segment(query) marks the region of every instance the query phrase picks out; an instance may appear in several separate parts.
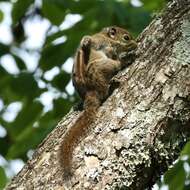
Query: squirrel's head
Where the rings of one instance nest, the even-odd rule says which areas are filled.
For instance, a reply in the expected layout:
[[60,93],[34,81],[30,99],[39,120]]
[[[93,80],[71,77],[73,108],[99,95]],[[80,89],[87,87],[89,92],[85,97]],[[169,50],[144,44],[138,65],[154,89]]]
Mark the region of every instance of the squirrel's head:
[[101,32],[105,35],[107,35],[105,36],[111,39],[109,40],[112,40],[123,45],[129,46],[133,46],[135,49],[137,45],[131,34],[126,30],[122,28],[115,26],[111,26],[109,27],[103,28]]

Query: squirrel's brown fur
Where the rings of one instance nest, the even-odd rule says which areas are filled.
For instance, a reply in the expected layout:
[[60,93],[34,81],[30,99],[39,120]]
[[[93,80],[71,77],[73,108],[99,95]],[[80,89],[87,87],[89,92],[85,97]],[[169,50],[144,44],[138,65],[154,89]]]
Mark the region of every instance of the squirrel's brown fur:
[[108,96],[109,87],[109,83],[112,77],[128,63],[126,60],[128,57],[128,52],[136,48],[136,43],[133,39],[131,35],[124,29],[114,26],[105,28],[100,32],[94,35],[90,36],[85,36],[82,40],[80,45],[76,53],[73,69],[72,77],[73,83],[80,96],[84,102],[84,112],[78,119],[74,125],[68,130],[64,136],[61,147],[60,154],[61,164],[63,168],[63,174],[65,180],[72,176],[72,157],[73,151],[77,144],[87,133],[89,129],[90,125],[96,117],[97,110],[101,104]]

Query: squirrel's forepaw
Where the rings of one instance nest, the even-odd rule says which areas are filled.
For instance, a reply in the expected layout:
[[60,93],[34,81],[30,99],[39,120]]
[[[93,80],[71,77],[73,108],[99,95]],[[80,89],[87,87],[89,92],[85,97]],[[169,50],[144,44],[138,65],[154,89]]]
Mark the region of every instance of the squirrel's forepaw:
[[130,50],[132,51],[124,52],[120,53],[119,55],[119,59],[122,63],[126,63],[123,65],[128,65],[132,63],[135,59],[136,55],[134,50]]
[[81,46],[82,48],[86,48],[90,47],[91,41],[91,37],[89,36],[84,36],[81,41],[80,47]]

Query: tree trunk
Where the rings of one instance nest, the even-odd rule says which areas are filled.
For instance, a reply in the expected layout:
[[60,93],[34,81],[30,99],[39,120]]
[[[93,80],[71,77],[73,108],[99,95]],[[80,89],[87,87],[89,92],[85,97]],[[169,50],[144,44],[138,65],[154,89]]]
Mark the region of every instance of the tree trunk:
[[126,189],[139,190],[147,188],[154,184],[156,180],[178,156],[183,146],[190,135],[189,131],[190,123],[190,0],[175,0],[170,2],[164,12],[153,20],[151,24],[145,29],[138,39],[138,43],[137,58],[133,64],[118,74],[115,79],[120,82],[119,86],[100,108],[98,111],[96,122],[92,124],[91,129],[87,137],[80,142],[74,152],[74,158],[73,163],[76,168],[74,177],[70,184],[64,184],[62,178],[62,171],[59,163],[58,152],[66,129],[72,127],[81,113],[72,111],[68,114],[39,146],[32,158],[27,163],[19,174],[15,176],[6,189],[36,189],[67,189],[66,186],[70,189],[119,189],[126,187]]

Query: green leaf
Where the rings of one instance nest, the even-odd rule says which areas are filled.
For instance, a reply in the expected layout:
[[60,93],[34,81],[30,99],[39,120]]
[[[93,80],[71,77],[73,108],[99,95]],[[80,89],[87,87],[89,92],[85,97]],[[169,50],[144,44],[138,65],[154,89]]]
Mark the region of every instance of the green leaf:
[[45,48],[42,52],[41,58],[39,64],[42,70],[45,71],[46,71],[54,67],[55,66],[61,66],[67,59],[69,57],[73,55],[75,47],[76,47],[76,43],[66,41],[65,43],[56,45],[52,45]]
[[55,112],[55,110],[50,110],[52,111],[47,112],[44,114],[42,116],[39,120],[39,127],[37,129],[37,133],[39,136],[40,141],[48,135],[46,134],[49,134],[53,128],[55,128],[56,125],[63,115],[63,113],[61,117],[58,117],[60,116],[54,114]]
[[185,155],[189,155],[190,157],[190,141],[187,143],[186,144],[181,153],[181,156]]
[[[1,85],[0,92],[0,96],[4,103],[6,105],[14,101],[19,101],[21,98],[21,96],[20,96],[13,91],[12,90],[10,86],[10,84],[13,82],[11,81],[15,78],[10,74],[6,74],[4,75],[0,75],[1,76],[0,79],[1,79],[0,82],[0,87]],[[1,70],[0,72],[1,74]]]
[[55,116],[54,116],[52,111],[45,113],[43,116],[38,119],[36,119],[36,122],[40,125],[33,127],[33,124],[29,125],[27,128],[22,130],[20,134],[18,134],[18,135],[14,142],[8,151],[6,158],[12,159],[22,157],[25,161],[26,159],[26,154],[29,149],[34,149],[47,135],[56,125],[58,121]]
[[0,9],[0,23],[3,21],[4,15],[2,11]]
[[184,162],[183,161],[179,161],[172,167],[174,168],[169,169],[164,176],[164,183],[168,185],[169,185],[169,189],[174,190],[183,190],[185,178],[186,178],[186,174],[183,167]]
[[34,73],[24,72],[21,73],[17,75],[6,74],[8,73],[0,66],[0,87],[1,85],[0,92],[0,96],[3,100],[5,104],[8,104],[14,101],[23,101],[23,97],[25,99],[30,99],[30,101],[36,97],[38,97],[41,93],[45,91],[47,89],[43,89],[39,88],[33,74]]
[[5,186],[7,182],[7,178],[4,170],[0,165],[0,189],[3,189]]
[[36,128],[31,127],[33,126],[29,126],[25,129],[23,129],[14,142],[11,147],[10,147],[6,156],[7,159],[13,159],[21,157],[24,159],[25,159],[26,153],[28,150],[34,148],[39,142],[39,137],[36,131]]
[[[102,5],[107,3],[105,2],[107,1],[99,1],[95,0],[91,1],[87,0],[82,0],[80,1],[75,1],[72,3],[70,3],[69,8],[72,13],[83,14],[89,11],[90,10],[95,9],[99,7],[100,8],[102,8]],[[108,4],[113,2],[109,0],[108,3]]]
[[8,135],[7,134],[4,138],[0,138],[0,152],[2,156],[6,156],[8,150],[11,145],[12,142],[10,140]]
[[164,6],[166,3],[166,1],[164,0],[148,1],[150,0],[142,0],[143,4],[144,2],[144,7],[148,10],[152,11],[157,10],[161,10]]
[[12,17],[13,25],[15,25],[25,14],[25,13],[30,5],[35,2],[33,1],[35,0],[23,0],[25,1],[21,0],[17,0],[14,4],[13,2]]
[[8,54],[10,49],[10,47],[4,44],[0,43],[0,56],[5,55],[3,54]]
[[39,102],[38,101],[34,101],[32,102],[28,102],[24,105],[22,109],[18,114],[14,121],[14,122],[11,123],[8,129],[9,133],[10,132],[12,139],[14,139],[18,138],[18,135],[21,134],[22,130],[33,124],[38,119],[41,114],[43,109],[43,105]]
[[52,1],[53,0],[44,0],[42,6],[42,11],[44,16],[49,19],[52,23],[53,24],[58,25],[62,23],[66,15],[66,8],[64,4],[64,1],[60,1],[56,0]]
[[61,73],[54,77],[54,79],[52,81],[52,85],[59,89],[60,91],[64,91],[66,86],[69,82],[71,77],[70,74],[69,74],[64,71],[61,72]]
[[61,65],[67,58],[68,57],[64,56],[64,45],[62,44],[58,44],[60,45],[56,45],[54,46],[52,45],[47,47],[43,49],[40,60],[39,64],[42,70],[45,71],[49,70],[50,69],[57,65]]
[[72,103],[67,99],[61,98],[57,98],[59,99],[55,99],[53,103],[54,104],[54,108],[55,116],[63,117],[70,109],[72,105]]
[[1,80],[8,75],[10,74],[0,65],[0,78]]
[[14,57],[14,58],[16,62],[17,67],[21,70],[26,70],[27,69],[26,66],[25,62],[18,56],[14,54],[11,55]]
[[14,77],[11,81],[10,86],[12,91],[17,94],[21,96],[27,96],[31,98],[32,98],[38,95],[39,93],[39,89],[36,80],[34,78],[33,73],[23,72],[15,76]]
[[51,35],[47,36],[45,44],[45,48],[53,44],[52,43],[52,42],[57,39],[64,36],[64,31],[60,31],[56,32]]

